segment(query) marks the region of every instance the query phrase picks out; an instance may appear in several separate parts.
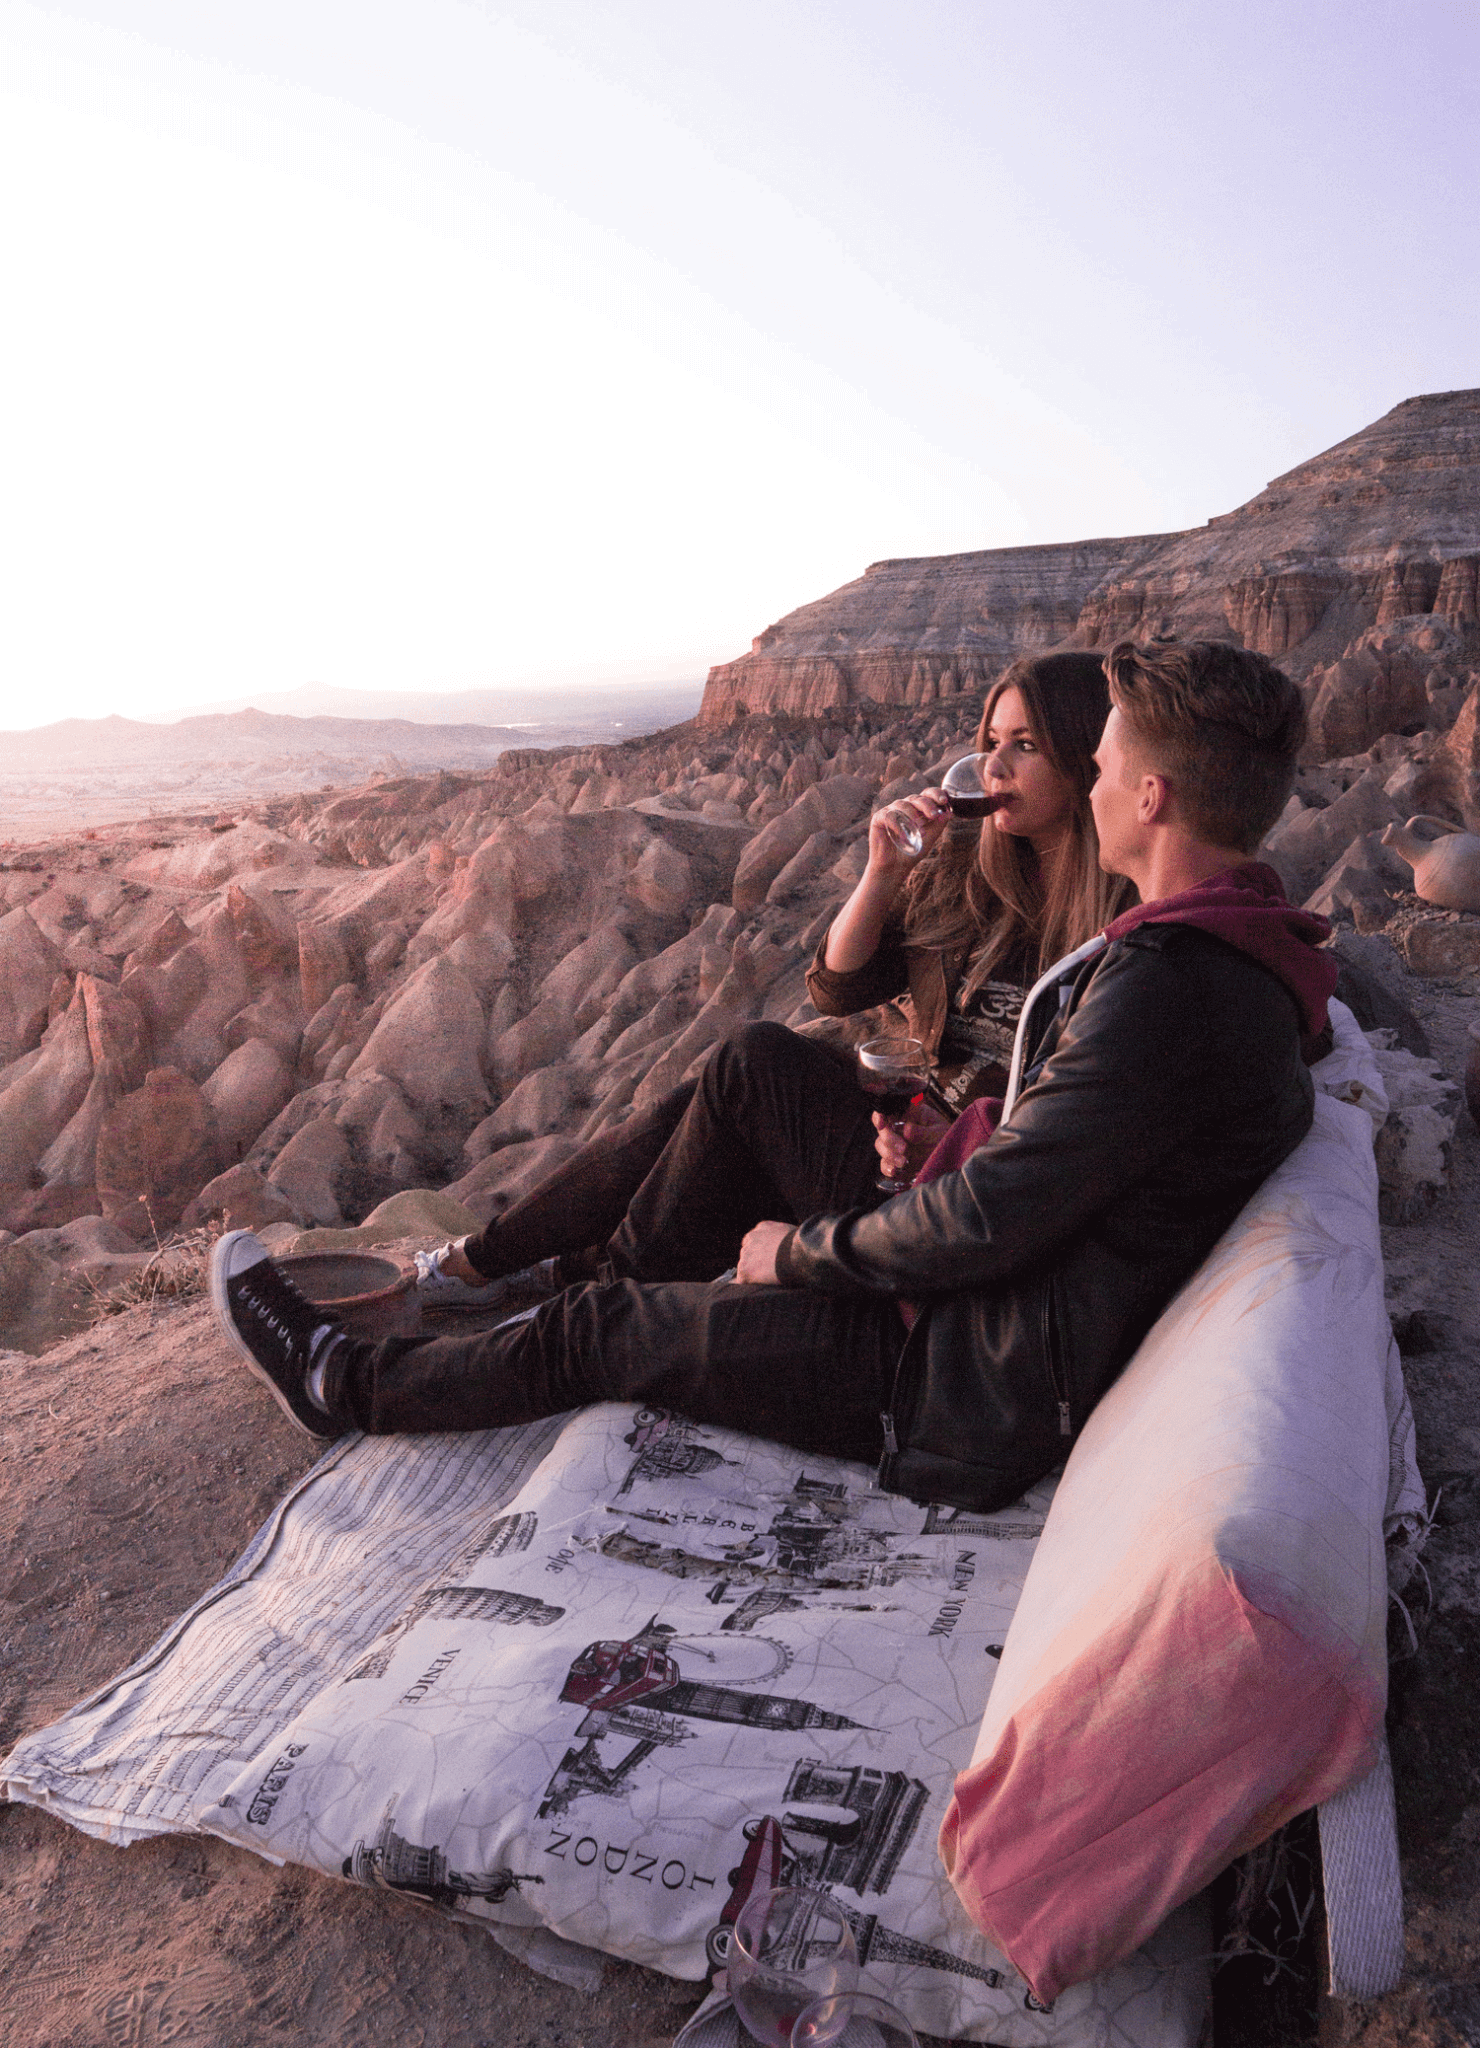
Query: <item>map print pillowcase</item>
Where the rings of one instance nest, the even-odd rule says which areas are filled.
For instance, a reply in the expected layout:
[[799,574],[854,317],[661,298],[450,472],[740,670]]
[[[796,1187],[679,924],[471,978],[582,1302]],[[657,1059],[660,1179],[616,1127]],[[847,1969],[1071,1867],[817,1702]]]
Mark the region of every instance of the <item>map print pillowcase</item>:
[[1042,2010],[1018,1974],[968,1921],[940,1867],[935,1841],[956,1774],[968,1763],[996,1663],[1051,1496],[1051,1483],[996,1516],[924,1507],[876,1491],[867,1468],[813,1457],[656,1410],[612,1404],[578,1414],[519,1494],[196,1818],[199,1825],[260,1853],[408,1895],[461,1917],[532,1927],[696,1981],[722,1964],[728,1929],[752,1883],[782,1881],[826,1886],[852,1925],[868,1984],[898,2002],[921,2031],[1013,2043],[1159,2039],[1163,2022],[1201,2003],[1204,1972],[1143,1953]]

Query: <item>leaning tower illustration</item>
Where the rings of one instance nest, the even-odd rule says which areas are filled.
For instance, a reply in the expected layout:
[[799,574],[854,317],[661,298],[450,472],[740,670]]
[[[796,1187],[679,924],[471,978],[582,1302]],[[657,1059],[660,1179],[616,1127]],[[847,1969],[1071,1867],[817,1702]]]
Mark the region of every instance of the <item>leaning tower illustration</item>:
[[500,1515],[475,1536],[447,1567],[448,1579],[460,1579],[484,1557],[495,1558],[527,1551],[537,1531],[538,1517],[534,1511]]
[[546,1628],[562,1618],[565,1609],[528,1595],[495,1588],[475,1586],[441,1586],[424,1589],[408,1609],[392,1623],[364,1657],[345,1676],[343,1683],[383,1677],[404,1637],[423,1619],[471,1620],[507,1626],[524,1624]]
[[936,1535],[984,1537],[1010,1541],[1035,1540],[1042,1534],[1045,1519],[1004,1521],[1000,1511],[984,1515],[968,1509],[931,1505],[926,1508],[921,1535]]

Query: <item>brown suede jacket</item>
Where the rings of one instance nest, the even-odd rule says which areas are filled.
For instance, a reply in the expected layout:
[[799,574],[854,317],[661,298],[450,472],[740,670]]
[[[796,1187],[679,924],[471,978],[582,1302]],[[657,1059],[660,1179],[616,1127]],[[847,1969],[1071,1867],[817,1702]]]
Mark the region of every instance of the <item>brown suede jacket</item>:
[[828,968],[823,960],[828,936],[824,934],[805,979],[812,1005],[824,1016],[846,1016],[901,998],[913,1034],[933,1057],[939,1046],[953,992],[965,965],[964,948],[947,953],[906,944],[901,925],[888,925],[872,958],[861,967],[843,973]]

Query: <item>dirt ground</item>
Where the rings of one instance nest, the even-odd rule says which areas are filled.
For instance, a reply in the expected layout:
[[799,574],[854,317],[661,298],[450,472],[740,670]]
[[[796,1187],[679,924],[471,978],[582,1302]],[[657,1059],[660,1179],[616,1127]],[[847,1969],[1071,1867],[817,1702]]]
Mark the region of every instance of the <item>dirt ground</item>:
[[[1418,1428],[1418,1457],[1436,1515],[1424,1559],[1433,1597],[1418,1583],[1406,1593],[1419,1639],[1417,1654],[1405,1655],[1409,1638],[1399,1616],[1389,1632],[1393,1655],[1389,1724],[1394,1761],[1407,1909],[1407,1968],[1403,1984],[1385,1999],[1345,2013],[1338,2039],[1354,2048],[1475,2048],[1480,2042],[1480,1135],[1469,1115],[1461,1110],[1453,1151],[1452,1186],[1427,1219],[1383,1232],[1389,1297]],[[1473,987],[1429,984],[1410,976],[1403,994],[1423,1023],[1443,1072],[1464,1077],[1468,1027],[1480,1019]]]
[[[262,1861],[211,1838],[169,1837],[119,1850],[79,1834],[32,1808],[0,1808],[0,2039],[10,2048],[142,2048],[165,2042],[227,2048],[274,2042],[360,2048],[641,2048],[669,2042],[695,2001],[692,1989],[613,1961],[601,1993],[589,1997],[534,1976],[482,1935],[398,1900]],[[125,1665],[226,1569],[281,1494],[318,1454],[263,1397],[215,1329],[205,1300],[133,1309],[35,1359],[4,1355],[7,1412],[0,1477],[10,1534],[0,1635],[6,1670],[0,1749],[58,1714]]]
[[[531,1975],[482,1936],[385,1896],[265,1863],[211,1838],[169,1837],[121,1852],[78,1834],[31,1808],[0,1808],[0,2040],[9,2048],[244,2048],[274,2042],[340,2048],[650,2048],[670,2040],[693,2004],[694,1990],[617,1962],[590,1997]],[[133,1308],[35,1358],[0,1354],[6,1407],[0,1465],[7,1539],[0,1581],[0,1752],[115,1673],[221,1574],[314,1452],[261,1396],[195,1300]],[[1451,1189],[1424,1221],[1385,1232],[1392,1307],[1402,1336],[1429,1490],[1442,1489],[1426,1561],[1433,1599],[1412,1588],[1419,1650],[1394,1667],[1392,1722],[1408,1906],[1408,1971],[1399,1990],[1368,2007],[1324,2009],[1322,2039],[1356,2048],[1473,2048],[1480,2044],[1480,1456],[1480,1137],[1461,1114]],[[1314,1997],[1264,1992],[1246,1976],[1219,2001],[1219,2042],[1275,2044],[1309,2038],[1318,2020]],[[1406,991],[1448,1073],[1463,1074],[1466,1023],[1478,1013],[1469,990],[1412,982]]]

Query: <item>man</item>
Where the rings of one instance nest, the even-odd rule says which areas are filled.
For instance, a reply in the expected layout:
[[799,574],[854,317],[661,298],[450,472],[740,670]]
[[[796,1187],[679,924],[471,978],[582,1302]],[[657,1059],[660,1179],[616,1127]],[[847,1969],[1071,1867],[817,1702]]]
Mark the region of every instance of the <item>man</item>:
[[891,1491],[986,1512],[1008,1503],[1057,1462],[1158,1313],[1312,1121],[1312,1086],[1303,1059],[1322,1033],[1335,968],[1314,950],[1327,926],[1287,905],[1273,871],[1249,859],[1288,798],[1305,723],[1299,692],[1264,658],[1217,643],[1121,645],[1107,659],[1113,707],[1099,749],[1094,808],[1104,866],[1135,881],[1143,903],[1107,927],[1108,946],[1067,984],[1011,1116],[960,1165],[872,1209],[757,1225],[745,1238],[736,1282],[616,1283],[575,1287],[491,1331],[457,1338],[352,1340],[290,1288],[249,1232],[223,1237],[212,1265],[213,1298],[227,1332],[286,1412],[310,1434],[467,1429],[507,1424],[605,1399],[638,1399],[817,1452],[873,1460]]

